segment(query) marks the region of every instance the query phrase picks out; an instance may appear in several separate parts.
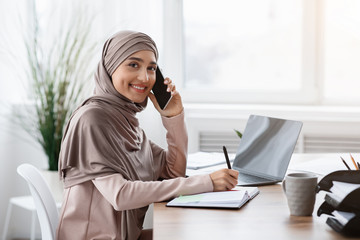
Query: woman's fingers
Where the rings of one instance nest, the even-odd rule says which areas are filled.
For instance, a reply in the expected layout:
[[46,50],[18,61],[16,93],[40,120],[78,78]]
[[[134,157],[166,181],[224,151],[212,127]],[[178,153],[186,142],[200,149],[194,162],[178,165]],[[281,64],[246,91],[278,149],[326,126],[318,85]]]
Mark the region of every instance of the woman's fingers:
[[148,96],[153,103],[155,107],[162,116],[168,117],[172,117],[178,115],[183,111],[183,107],[181,98],[180,93],[176,90],[176,86],[175,85],[170,78],[165,78],[164,83],[167,87],[167,91],[171,92],[172,98],[165,109],[161,109],[154,95],[150,92]]
[[171,79],[169,78],[165,78],[164,83],[165,84],[167,85],[167,91],[172,93],[172,95],[176,94],[174,93],[176,90],[176,88],[175,84],[173,84]]
[[214,191],[222,191],[229,190],[235,187],[237,183],[238,172],[234,170],[228,169],[223,169],[219,170],[210,174],[211,179],[213,183],[214,189]]

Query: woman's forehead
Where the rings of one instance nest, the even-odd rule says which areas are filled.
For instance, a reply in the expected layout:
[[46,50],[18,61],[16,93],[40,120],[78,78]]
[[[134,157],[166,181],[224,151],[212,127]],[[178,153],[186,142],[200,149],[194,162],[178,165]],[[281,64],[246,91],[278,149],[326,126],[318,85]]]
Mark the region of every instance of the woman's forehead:
[[142,62],[148,62],[146,63],[156,64],[156,57],[153,51],[146,50],[142,50],[137,52],[136,52],[131,55],[126,59],[129,60],[136,60]]

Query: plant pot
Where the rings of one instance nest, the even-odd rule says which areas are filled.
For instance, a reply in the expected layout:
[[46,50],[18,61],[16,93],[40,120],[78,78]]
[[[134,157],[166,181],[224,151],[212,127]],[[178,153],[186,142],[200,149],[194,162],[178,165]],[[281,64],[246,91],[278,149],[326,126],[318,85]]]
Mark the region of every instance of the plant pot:
[[59,176],[58,171],[56,171],[42,170],[42,173],[47,183],[54,198],[57,203],[61,203],[62,201],[64,188],[63,183],[59,178]]

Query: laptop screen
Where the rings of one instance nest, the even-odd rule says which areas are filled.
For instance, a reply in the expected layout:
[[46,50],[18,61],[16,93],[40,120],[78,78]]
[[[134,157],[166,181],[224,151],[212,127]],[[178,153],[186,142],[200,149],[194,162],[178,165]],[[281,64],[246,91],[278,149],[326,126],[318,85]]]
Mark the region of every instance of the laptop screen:
[[287,120],[255,115],[251,115],[248,120],[232,167],[242,172],[262,177],[268,177],[282,180],[285,175],[293,152],[303,123],[299,121]]

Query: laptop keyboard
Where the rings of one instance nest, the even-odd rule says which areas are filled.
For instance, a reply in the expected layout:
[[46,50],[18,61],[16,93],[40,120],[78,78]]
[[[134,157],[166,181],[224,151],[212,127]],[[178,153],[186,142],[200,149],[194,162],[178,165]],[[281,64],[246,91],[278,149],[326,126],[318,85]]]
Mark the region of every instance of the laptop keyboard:
[[264,178],[256,176],[246,174],[242,173],[241,174],[240,172],[238,177],[239,181],[246,183],[252,183],[269,181],[269,179]]

